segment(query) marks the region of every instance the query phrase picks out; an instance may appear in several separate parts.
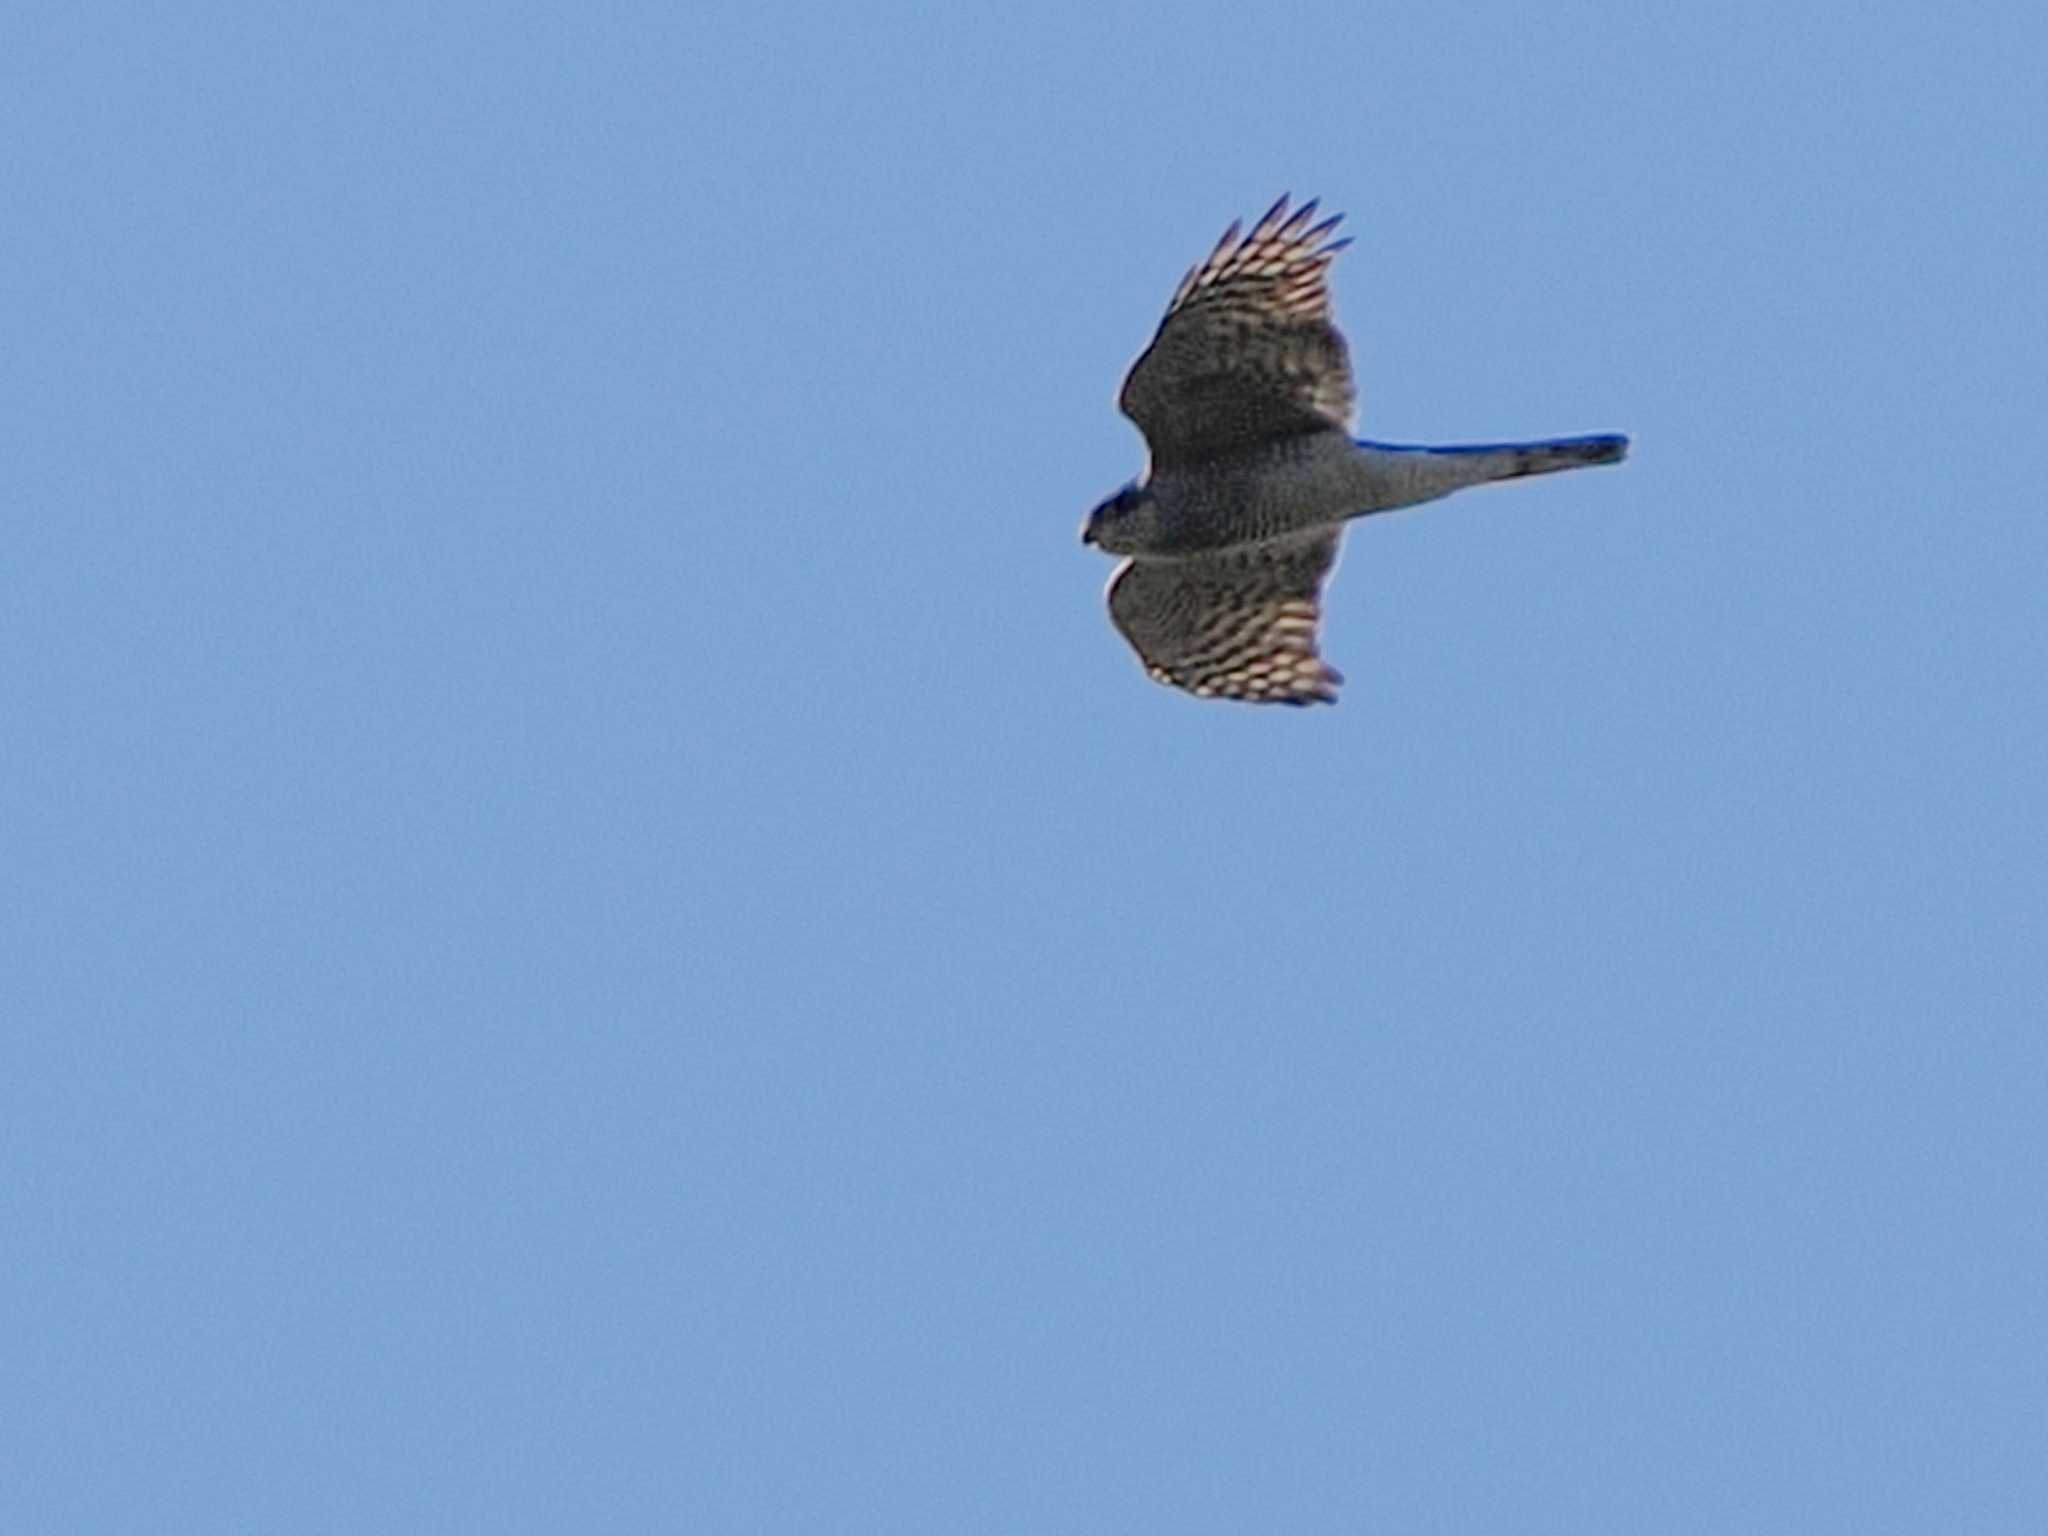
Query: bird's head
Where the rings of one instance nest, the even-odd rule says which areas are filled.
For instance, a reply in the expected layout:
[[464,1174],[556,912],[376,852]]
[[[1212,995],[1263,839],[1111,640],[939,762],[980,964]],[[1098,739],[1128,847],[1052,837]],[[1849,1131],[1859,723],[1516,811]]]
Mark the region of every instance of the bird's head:
[[1126,486],[1090,511],[1081,531],[1082,542],[1115,554],[1130,554],[1148,546],[1155,534],[1156,504],[1150,490],[1133,483]]

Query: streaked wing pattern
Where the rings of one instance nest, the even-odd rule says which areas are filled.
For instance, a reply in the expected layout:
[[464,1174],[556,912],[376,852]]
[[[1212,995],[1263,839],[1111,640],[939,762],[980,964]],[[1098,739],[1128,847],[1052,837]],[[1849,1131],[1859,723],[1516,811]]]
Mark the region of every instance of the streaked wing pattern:
[[1341,534],[1323,532],[1304,539],[1235,546],[1185,558],[1129,558],[1112,577],[1107,596],[1112,620],[1137,651],[1150,677],[1200,696],[1295,704],[1335,703],[1342,676],[1320,659],[1317,642],[1321,585],[1335,562]]
[[1309,224],[1318,204],[1312,199],[1290,214],[1285,195],[1244,236],[1233,222],[1208,258],[1184,277],[1151,344],[1130,370],[1122,389],[1120,407],[1142,429],[1156,467],[1200,462],[1279,436],[1337,426],[1349,429],[1355,402],[1346,344],[1332,321],[1326,271],[1347,240],[1327,240],[1340,218]]

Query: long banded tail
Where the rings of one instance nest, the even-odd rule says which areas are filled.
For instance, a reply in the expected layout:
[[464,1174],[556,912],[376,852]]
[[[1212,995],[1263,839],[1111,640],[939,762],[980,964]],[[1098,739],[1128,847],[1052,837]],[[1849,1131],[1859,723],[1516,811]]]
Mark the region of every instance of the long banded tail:
[[1620,462],[1626,457],[1630,440],[1622,434],[1598,434],[1529,442],[1438,446],[1389,444],[1360,439],[1357,444],[1365,457],[1373,492],[1367,511],[1385,510],[1431,500],[1470,486],[1500,480]]

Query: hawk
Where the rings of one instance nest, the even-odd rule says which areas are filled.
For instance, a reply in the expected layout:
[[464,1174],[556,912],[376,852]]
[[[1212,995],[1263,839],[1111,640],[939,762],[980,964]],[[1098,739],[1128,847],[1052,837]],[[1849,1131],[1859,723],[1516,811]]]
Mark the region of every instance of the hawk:
[[1119,404],[1147,440],[1149,470],[1089,512],[1082,541],[1124,558],[1106,588],[1110,616],[1155,680],[1206,698],[1300,705],[1335,702],[1342,677],[1320,657],[1317,635],[1323,583],[1336,561],[1344,524],[1352,518],[1426,502],[1489,481],[1620,462],[1629,448],[1626,436],[1606,434],[1516,443],[1428,447],[1354,439],[1355,396],[1346,343],[1333,321],[1328,279],[1331,262],[1350,241],[1330,238],[1339,217],[1314,222],[1315,199],[1292,210],[1284,195],[1246,233],[1233,221],[1208,257],[1184,276],[1153,339],[1124,379]]

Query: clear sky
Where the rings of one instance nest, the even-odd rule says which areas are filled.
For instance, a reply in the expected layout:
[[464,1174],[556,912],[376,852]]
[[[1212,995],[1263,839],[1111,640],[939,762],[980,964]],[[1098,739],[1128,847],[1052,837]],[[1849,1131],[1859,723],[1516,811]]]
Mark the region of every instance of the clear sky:
[[[0,1528],[10,1532],[2029,1533],[2048,1529],[2048,725],[2047,292],[2048,20],[2038,5],[683,4],[10,7],[0,27],[0,719],[0,1325]],[[1143,462],[1112,395],[1185,267],[1284,189],[1350,214],[1335,286],[1372,436],[1426,442],[1627,430],[1627,466],[1485,490],[1352,530],[1325,637],[1350,686],[1334,711],[1204,705],[1147,682],[1099,605],[1109,563],[1075,539],[1081,515]]]

